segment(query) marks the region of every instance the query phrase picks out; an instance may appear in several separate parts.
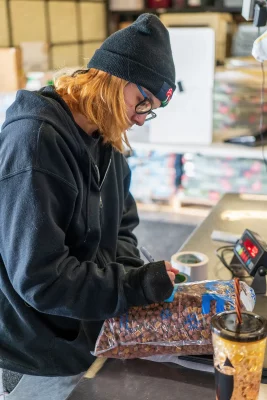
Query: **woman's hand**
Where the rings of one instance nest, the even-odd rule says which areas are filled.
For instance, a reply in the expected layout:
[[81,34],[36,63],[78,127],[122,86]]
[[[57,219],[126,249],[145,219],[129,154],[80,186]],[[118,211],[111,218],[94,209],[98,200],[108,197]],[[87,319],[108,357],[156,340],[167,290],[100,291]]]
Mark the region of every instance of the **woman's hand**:
[[175,277],[179,272],[177,269],[173,268],[170,262],[166,261],[164,261],[165,263],[167,273],[173,285],[174,285]]

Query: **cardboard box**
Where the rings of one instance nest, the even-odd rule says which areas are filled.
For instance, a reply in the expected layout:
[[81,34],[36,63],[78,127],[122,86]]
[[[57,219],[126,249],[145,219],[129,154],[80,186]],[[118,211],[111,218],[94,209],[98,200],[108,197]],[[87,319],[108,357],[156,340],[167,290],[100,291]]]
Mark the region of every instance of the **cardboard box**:
[[144,0],[111,0],[110,3],[110,10],[114,11],[127,10],[141,10],[145,8],[145,4]]
[[22,42],[20,45],[22,52],[22,57],[23,69],[25,73],[33,71],[47,71],[49,66],[48,59],[48,44],[44,42],[40,42]]
[[204,13],[165,13],[161,14],[160,18],[163,24],[164,24],[168,27],[209,27],[213,29],[215,33],[216,47],[216,60],[223,63],[227,55],[228,40],[232,33],[234,28],[235,24],[233,17],[230,13],[220,13],[206,12]]
[[0,63],[1,67],[0,74],[0,92],[6,92],[15,91],[24,88],[26,82],[24,73],[22,67],[22,59],[21,50],[18,48],[0,48]]

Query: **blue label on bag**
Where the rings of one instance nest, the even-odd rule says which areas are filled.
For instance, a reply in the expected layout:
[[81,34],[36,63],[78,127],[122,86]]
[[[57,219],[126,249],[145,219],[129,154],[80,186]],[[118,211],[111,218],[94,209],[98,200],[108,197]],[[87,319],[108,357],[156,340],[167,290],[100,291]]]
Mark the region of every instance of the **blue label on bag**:
[[173,291],[171,295],[168,299],[167,299],[163,301],[168,303],[173,302],[174,298],[174,297],[176,293],[179,289],[178,288],[178,284],[175,284],[174,287]]
[[222,287],[222,283],[219,281],[215,282],[206,282],[205,286],[208,292],[202,295],[202,314],[208,314],[210,311],[210,305],[211,301],[216,301],[216,313],[223,312],[225,308],[225,304],[228,303],[230,309],[234,309],[234,305],[232,296],[231,296],[234,292],[233,282],[223,282],[223,289],[224,287],[223,294],[218,293],[221,285]]

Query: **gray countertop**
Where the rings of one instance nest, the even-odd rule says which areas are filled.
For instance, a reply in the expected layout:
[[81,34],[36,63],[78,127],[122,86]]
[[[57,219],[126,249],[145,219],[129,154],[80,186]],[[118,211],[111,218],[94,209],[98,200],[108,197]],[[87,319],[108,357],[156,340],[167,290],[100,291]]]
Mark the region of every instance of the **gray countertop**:
[[212,210],[206,219],[195,229],[191,235],[178,251],[197,251],[206,254],[209,259],[207,279],[221,279],[225,280],[231,278],[231,274],[223,265],[219,260],[215,252],[220,246],[227,245],[227,243],[213,241],[211,238],[212,230],[218,230],[241,235],[246,228],[256,232],[267,241],[267,196],[263,195],[255,195],[225,194],[215,207]]
[[[101,400],[171,400],[175,398],[185,400],[215,398],[214,374],[210,373],[197,371],[172,364],[165,364],[138,359],[132,360],[124,360],[108,359],[97,373],[93,374],[89,371],[94,370],[94,365],[89,369],[88,373],[80,382],[67,400],[84,400],[88,399]],[[213,230],[221,230],[241,235],[246,228],[256,231],[267,240],[267,196],[244,196],[236,194],[226,194],[199,227],[195,230],[183,246],[176,250],[193,251],[198,251],[206,254],[209,258],[207,279],[229,279],[230,275],[226,268],[221,264],[215,254],[215,250],[224,243],[213,242],[210,237]],[[255,311],[267,317],[267,301],[266,296],[258,296]],[[262,385],[259,400],[267,400],[267,385]],[[103,363],[103,359],[97,359],[96,363]],[[267,368],[267,354],[265,364]]]

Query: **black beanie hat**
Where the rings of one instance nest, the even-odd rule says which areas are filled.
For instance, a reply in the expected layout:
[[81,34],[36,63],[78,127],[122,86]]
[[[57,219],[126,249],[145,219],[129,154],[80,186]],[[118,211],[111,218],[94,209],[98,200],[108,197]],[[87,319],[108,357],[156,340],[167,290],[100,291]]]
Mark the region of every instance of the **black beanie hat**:
[[139,16],[137,20],[128,27],[118,31],[113,34],[105,40],[101,47],[97,50],[87,66],[89,68],[93,68],[104,71],[125,80],[142,86],[148,90],[161,101],[161,106],[166,106],[170,100],[175,89],[175,70],[170,43],[169,32],[156,15],[146,13]]

